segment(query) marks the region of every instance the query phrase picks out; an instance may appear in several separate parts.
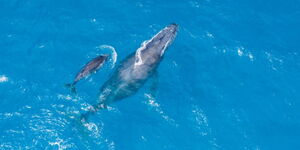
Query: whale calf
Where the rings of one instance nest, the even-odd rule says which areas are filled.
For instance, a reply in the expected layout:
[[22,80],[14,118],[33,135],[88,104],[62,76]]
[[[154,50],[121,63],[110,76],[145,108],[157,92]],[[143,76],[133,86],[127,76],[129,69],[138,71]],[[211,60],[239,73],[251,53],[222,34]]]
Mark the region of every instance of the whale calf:
[[97,71],[103,64],[106,60],[108,56],[109,55],[102,55],[98,56],[93,59],[83,66],[80,71],[79,71],[75,77],[74,81],[72,83],[64,85],[69,88],[70,88],[73,93],[76,93],[76,89],[75,87],[76,83],[82,79],[82,78],[86,77],[91,74]]
[[133,53],[123,60],[110,77],[104,84],[101,88],[100,91],[98,102],[97,104],[93,105],[89,112],[81,115],[81,122],[84,123],[89,115],[94,113],[101,109],[106,108],[106,106],[113,102],[126,98],[133,95],[142,87],[149,77],[153,76],[155,71],[162,59],[165,51],[175,38],[178,30],[178,24],[170,24],[160,31],[149,40],[142,43],[141,47],[139,48]]

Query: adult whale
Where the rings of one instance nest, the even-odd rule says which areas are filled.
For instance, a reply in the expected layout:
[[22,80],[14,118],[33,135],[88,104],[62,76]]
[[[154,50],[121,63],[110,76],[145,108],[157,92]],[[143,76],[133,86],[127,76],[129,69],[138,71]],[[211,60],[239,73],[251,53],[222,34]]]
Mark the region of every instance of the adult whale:
[[106,108],[107,105],[111,103],[125,98],[135,94],[144,84],[148,78],[152,76],[162,59],[165,51],[175,38],[178,30],[178,24],[170,24],[160,31],[154,36],[150,40],[143,42],[140,48],[123,60],[109,79],[103,85],[100,90],[99,98],[99,102],[91,108],[89,112],[86,113],[81,116],[81,122],[84,123],[89,115],[96,112],[101,109]]

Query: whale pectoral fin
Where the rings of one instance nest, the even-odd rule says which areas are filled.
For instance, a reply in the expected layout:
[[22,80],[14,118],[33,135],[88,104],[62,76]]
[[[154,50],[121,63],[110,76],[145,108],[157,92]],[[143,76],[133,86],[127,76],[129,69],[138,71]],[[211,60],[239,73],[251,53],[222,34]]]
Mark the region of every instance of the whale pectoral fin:
[[159,81],[159,76],[157,71],[156,70],[153,74],[152,79],[151,77],[150,94],[154,97],[156,97],[157,93],[157,88]]

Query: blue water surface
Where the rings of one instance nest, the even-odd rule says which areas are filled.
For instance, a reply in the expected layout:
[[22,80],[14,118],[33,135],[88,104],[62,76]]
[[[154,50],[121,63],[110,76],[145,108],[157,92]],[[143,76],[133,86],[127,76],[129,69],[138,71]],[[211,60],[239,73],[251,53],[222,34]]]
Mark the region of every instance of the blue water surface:
[[[231,150],[235,149],[254,150],[298,150],[300,146],[300,43],[300,0],[294,0],[173,0],[1,0],[0,2],[0,150],[19,149],[86,149],[121,150]],[[160,30],[172,22],[179,24],[180,28],[176,39],[166,52],[164,59],[159,66],[155,97],[150,89],[152,85],[149,81],[135,95],[112,104],[108,109],[99,112],[90,118],[90,123],[84,127],[78,122],[80,114],[86,112],[89,106],[96,103],[99,89],[113,71],[108,64],[95,74],[77,84],[77,96],[64,87],[65,83],[71,82],[78,71],[88,61],[99,54],[107,53],[107,49],[100,49],[101,45],[112,45],[118,53],[118,63],[141,46],[142,42],[149,39]]]

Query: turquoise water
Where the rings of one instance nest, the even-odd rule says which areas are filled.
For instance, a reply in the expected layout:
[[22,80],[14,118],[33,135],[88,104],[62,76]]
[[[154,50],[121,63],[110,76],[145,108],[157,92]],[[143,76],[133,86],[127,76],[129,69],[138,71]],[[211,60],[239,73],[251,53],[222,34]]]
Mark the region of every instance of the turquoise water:
[[[174,150],[225,149],[266,150],[299,149],[300,129],[300,92],[300,59],[299,55],[300,15],[300,0],[249,1],[215,0],[175,0],[169,1],[150,0],[111,0],[107,1],[95,0],[86,1],[56,0],[0,0],[0,149],[61,149],[148,150],[159,149]],[[101,111],[90,118],[90,123],[86,128],[79,124],[78,116],[87,110],[90,105],[96,102],[99,89],[113,71],[108,63],[97,73],[77,84],[77,95],[64,88],[64,84],[72,81],[75,75],[84,64],[97,55],[109,52],[103,45],[110,45],[116,49],[118,56],[117,64],[132,52],[139,48],[142,42],[149,39],[165,26],[173,22],[179,24],[180,28],[176,39],[166,52],[164,59],[158,69],[157,97],[152,96],[149,82],[133,96],[112,104],[108,110]]]

